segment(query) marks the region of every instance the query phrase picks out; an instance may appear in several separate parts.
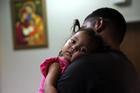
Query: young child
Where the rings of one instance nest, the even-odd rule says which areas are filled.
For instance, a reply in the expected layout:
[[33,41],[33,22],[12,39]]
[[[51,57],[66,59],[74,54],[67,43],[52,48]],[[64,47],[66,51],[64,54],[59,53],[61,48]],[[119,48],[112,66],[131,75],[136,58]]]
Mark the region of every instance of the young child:
[[[58,79],[59,75],[61,75],[69,64],[77,58],[81,56],[82,55],[86,55],[95,52],[97,49],[102,47],[102,40],[100,36],[96,35],[96,33],[91,29],[84,29],[80,28],[79,21],[77,19],[74,24],[73,31],[73,33],[69,40],[68,39],[61,51],[59,56],[58,57],[54,57],[46,59],[40,66],[41,71],[43,75],[39,91],[39,93],[57,93],[57,91],[55,87],[57,79]],[[76,26],[78,26],[79,28],[79,29],[76,33],[75,30]]]

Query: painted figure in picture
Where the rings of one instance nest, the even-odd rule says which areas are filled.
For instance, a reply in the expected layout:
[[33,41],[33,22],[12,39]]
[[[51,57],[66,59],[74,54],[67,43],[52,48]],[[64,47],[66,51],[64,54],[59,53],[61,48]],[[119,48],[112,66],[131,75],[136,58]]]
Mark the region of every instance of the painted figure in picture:
[[36,8],[34,2],[30,1],[26,2],[25,2],[23,6],[20,10],[19,14],[20,22],[17,22],[16,27],[16,43],[19,45],[43,45],[45,42],[45,35],[44,37],[45,32],[44,34],[45,31],[42,18],[37,14],[35,12]]

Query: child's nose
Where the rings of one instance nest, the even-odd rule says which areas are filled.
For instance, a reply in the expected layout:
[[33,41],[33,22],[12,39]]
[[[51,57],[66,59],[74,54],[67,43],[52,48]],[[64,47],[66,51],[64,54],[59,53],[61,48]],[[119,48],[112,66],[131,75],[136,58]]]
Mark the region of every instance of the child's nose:
[[77,45],[73,45],[72,47],[72,51],[77,51],[78,50],[78,46]]

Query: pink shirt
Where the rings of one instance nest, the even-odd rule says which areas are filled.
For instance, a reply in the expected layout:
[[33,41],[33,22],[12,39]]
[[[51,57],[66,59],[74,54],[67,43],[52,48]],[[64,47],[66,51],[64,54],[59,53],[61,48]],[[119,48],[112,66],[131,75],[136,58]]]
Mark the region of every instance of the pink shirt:
[[39,91],[38,93],[43,93],[43,87],[45,80],[45,79],[47,75],[49,66],[53,63],[56,62],[58,62],[60,66],[61,70],[61,75],[63,73],[66,68],[69,64],[69,62],[59,57],[53,57],[46,59],[42,64],[41,62],[40,69],[43,76],[42,77],[42,78],[40,86]]

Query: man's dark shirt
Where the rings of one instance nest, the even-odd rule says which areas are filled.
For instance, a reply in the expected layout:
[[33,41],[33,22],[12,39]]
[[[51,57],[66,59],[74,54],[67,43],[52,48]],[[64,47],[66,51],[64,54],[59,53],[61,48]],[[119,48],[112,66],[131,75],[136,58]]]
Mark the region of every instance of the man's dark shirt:
[[82,56],[69,65],[60,78],[57,83],[57,87],[58,93],[136,93],[137,77],[135,69],[133,65],[123,53],[119,51],[108,49],[110,50],[104,51],[99,51],[87,56]]

